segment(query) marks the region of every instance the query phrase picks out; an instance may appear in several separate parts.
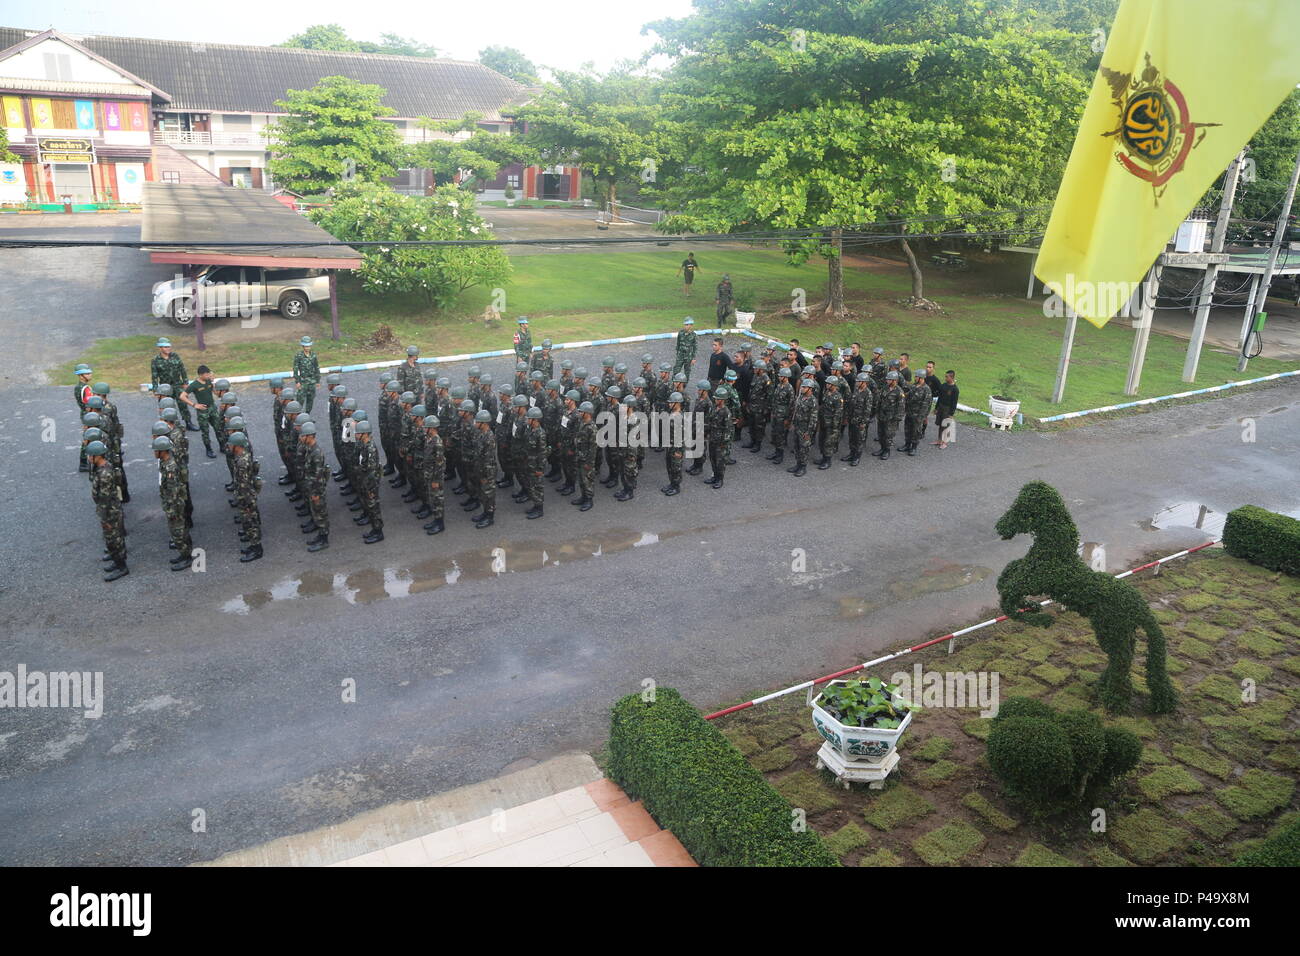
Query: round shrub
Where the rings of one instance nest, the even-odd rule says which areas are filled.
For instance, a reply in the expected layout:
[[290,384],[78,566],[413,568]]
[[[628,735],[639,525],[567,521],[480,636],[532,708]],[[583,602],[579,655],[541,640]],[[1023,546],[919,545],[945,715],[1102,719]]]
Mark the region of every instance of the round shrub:
[[1076,773],[1092,776],[1102,767],[1106,751],[1105,732],[1100,720],[1094,713],[1081,709],[1075,709],[1060,714],[1056,722],[1063,728],[1069,740]]
[[1105,749],[1103,761],[1098,773],[1098,780],[1105,782],[1110,782],[1134,770],[1139,764],[1143,748],[1143,744],[1136,734],[1124,728],[1108,727],[1104,731],[1104,739]]
[[1075,774],[1069,739],[1064,729],[1051,718],[1028,716],[1013,716],[994,721],[989,735],[987,754],[992,770],[1009,790],[1038,810],[1046,812],[1058,808],[1069,791]]
[[996,721],[1013,717],[1053,718],[1055,714],[1051,707],[1041,701],[1031,697],[1013,696],[1001,703],[997,715],[992,719]]

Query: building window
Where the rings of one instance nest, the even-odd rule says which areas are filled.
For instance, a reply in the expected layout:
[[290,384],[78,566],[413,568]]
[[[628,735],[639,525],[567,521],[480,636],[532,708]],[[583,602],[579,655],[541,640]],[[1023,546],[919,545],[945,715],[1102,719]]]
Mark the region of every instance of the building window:
[[162,183],[171,183],[175,184],[180,183],[180,173],[175,170],[162,170]]
[[509,174],[507,177],[507,185],[512,188],[520,188],[521,184],[521,177],[517,174]]

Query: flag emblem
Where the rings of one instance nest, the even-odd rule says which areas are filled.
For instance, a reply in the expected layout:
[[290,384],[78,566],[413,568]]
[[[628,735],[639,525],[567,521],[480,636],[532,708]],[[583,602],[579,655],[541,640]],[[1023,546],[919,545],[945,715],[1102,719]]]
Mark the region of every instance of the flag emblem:
[[1120,165],[1133,175],[1151,184],[1158,200],[1171,178],[1182,170],[1190,153],[1206,136],[1205,128],[1221,124],[1193,122],[1185,95],[1178,86],[1164,76],[1152,63],[1148,52],[1140,77],[1101,66],[1101,72],[1112,93],[1112,101],[1118,113],[1118,126],[1100,135],[1114,138],[1116,142],[1115,158]]

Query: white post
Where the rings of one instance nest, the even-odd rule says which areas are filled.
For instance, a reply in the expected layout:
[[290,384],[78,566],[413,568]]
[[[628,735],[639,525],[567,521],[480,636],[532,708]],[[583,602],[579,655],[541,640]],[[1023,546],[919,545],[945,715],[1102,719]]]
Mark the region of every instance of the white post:
[[1268,260],[1263,277],[1259,283],[1257,294],[1251,297],[1251,305],[1240,343],[1237,371],[1245,371],[1248,360],[1245,355],[1251,322],[1254,316],[1263,311],[1273,276],[1274,276],[1281,243],[1289,224],[1290,214],[1300,175],[1300,153],[1298,155],[1277,222]]
[[1038,253],[1034,253],[1031,258],[1029,273],[1029,277],[1026,298],[1031,299],[1033,298],[1035,279],[1035,270],[1038,257]]
[[1154,313],[1155,301],[1158,291],[1162,265],[1152,265],[1141,287],[1143,292],[1139,322],[1132,352],[1125,394],[1129,396],[1137,395]]
[[1077,315],[1074,309],[1067,306],[1066,325],[1052,400],[1055,405],[1062,401],[1077,323]]
[[[1219,264],[1210,264],[1206,269],[1184,365],[1182,381],[1188,383],[1194,382],[1208,322],[1208,318],[1220,268]],[[1230,164],[1226,173],[1223,197],[1211,241],[1210,252],[1216,253],[1222,252],[1240,171],[1245,155],[1244,148]]]
[[1243,370],[1245,363],[1245,359],[1240,357],[1244,352],[1255,314],[1255,302],[1256,294],[1262,277],[1258,274],[1252,275],[1250,291],[1245,308],[1239,340],[1239,351],[1238,356],[1239,360],[1238,371]]

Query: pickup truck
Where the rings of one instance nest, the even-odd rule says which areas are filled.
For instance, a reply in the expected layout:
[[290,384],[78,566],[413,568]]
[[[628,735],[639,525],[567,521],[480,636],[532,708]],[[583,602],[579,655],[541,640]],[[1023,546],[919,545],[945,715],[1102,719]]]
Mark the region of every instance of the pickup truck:
[[198,283],[204,318],[237,316],[250,317],[254,311],[275,310],[287,318],[302,318],[310,304],[329,298],[328,276],[320,269],[268,269],[252,266],[209,266],[202,269],[192,281],[181,276],[155,283],[152,289],[152,312],[155,317],[168,319],[172,325],[182,328],[191,326],[195,320],[194,283]]

